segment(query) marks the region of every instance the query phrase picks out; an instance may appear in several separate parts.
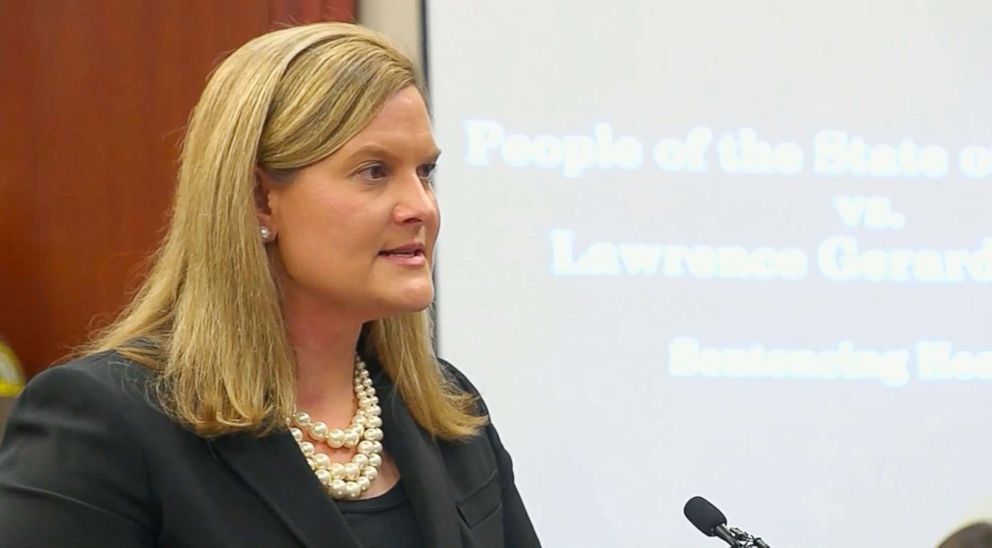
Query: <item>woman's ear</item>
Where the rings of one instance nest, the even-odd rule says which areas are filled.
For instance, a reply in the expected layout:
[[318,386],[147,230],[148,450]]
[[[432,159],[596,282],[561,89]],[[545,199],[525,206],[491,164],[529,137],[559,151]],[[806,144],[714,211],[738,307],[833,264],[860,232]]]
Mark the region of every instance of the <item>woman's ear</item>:
[[260,167],[256,166],[254,172],[254,184],[253,191],[256,214],[260,227],[268,231],[269,236],[267,239],[263,234],[263,239],[270,241],[275,238],[278,229],[274,225],[274,220],[272,210],[272,191],[274,183],[273,178]]

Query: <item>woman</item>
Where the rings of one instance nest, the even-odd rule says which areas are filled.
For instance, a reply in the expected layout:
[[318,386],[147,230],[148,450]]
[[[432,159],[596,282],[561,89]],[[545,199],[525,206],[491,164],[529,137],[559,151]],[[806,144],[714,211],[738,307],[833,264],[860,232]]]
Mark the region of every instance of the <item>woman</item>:
[[427,308],[433,299],[431,264],[440,219],[429,179],[438,153],[411,63],[377,33],[347,24],[320,24],[276,31],[249,42],[217,67],[191,117],[183,149],[171,226],[145,284],[118,320],[97,337],[86,357],[42,373],[28,385],[13,411],[0,454],[0,546],[313,546],[358,547],[535,546],[539,544],[514,484],[510,461],[473,387],[456,369],[432,356]]

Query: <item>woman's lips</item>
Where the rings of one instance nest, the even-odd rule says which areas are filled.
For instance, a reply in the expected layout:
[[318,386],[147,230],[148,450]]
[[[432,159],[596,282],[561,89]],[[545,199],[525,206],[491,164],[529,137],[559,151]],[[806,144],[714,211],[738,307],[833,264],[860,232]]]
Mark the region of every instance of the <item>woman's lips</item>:
[[380,252],[379,256],[395,264],[403,266],[412,266],[417,267],[426,265],[426,258],[422,250],[417,249],[409,251],[390,251]]

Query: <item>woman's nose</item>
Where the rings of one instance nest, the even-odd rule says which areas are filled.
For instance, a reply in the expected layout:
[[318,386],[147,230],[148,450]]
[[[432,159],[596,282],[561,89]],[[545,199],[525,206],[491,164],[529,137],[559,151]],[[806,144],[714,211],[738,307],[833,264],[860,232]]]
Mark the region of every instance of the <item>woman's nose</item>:
[[435,220],[438,214],[437,205],[431,185],[414,171],[410,175],[405,175],[398,185],[398,195],[394,209],[394,216],[397,222],[404,224],[410,224],[415,223],[420,224]]

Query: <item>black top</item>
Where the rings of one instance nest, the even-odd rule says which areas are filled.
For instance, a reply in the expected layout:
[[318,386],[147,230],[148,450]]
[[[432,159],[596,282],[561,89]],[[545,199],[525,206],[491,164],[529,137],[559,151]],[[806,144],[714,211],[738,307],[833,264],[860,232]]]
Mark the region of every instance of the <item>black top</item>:
[[423,548],[420,531],[402,481],[398,481],[389,491],[377,497],[354,501],[335,501],[348,524],[364,548]]
[[[155,547],[211,548],[302,547],[362,548],[355,532],[314,475],[288,430],[261,437],[238,433],[211,439],[202,438],[169,419],[157,406],[149,382],[155,373],[112,352],[89,356],[43,372],[30,381],[12,409],[0,450],[0,546],[21,548],[82,547],[146,548]],[[435,438],[417,425],[388,375],[377,375],[373,380],[382,410],[385,449],[396,463],[424,546],[431,548],[528,548],[540,545],[513,481],[512,463],[491,423],[470,439],[451,442]],[[473,394],[478,393],[458,371],[443,361],[440,365],[452,382]],[[487,413],[480,399],[480,412]]]

